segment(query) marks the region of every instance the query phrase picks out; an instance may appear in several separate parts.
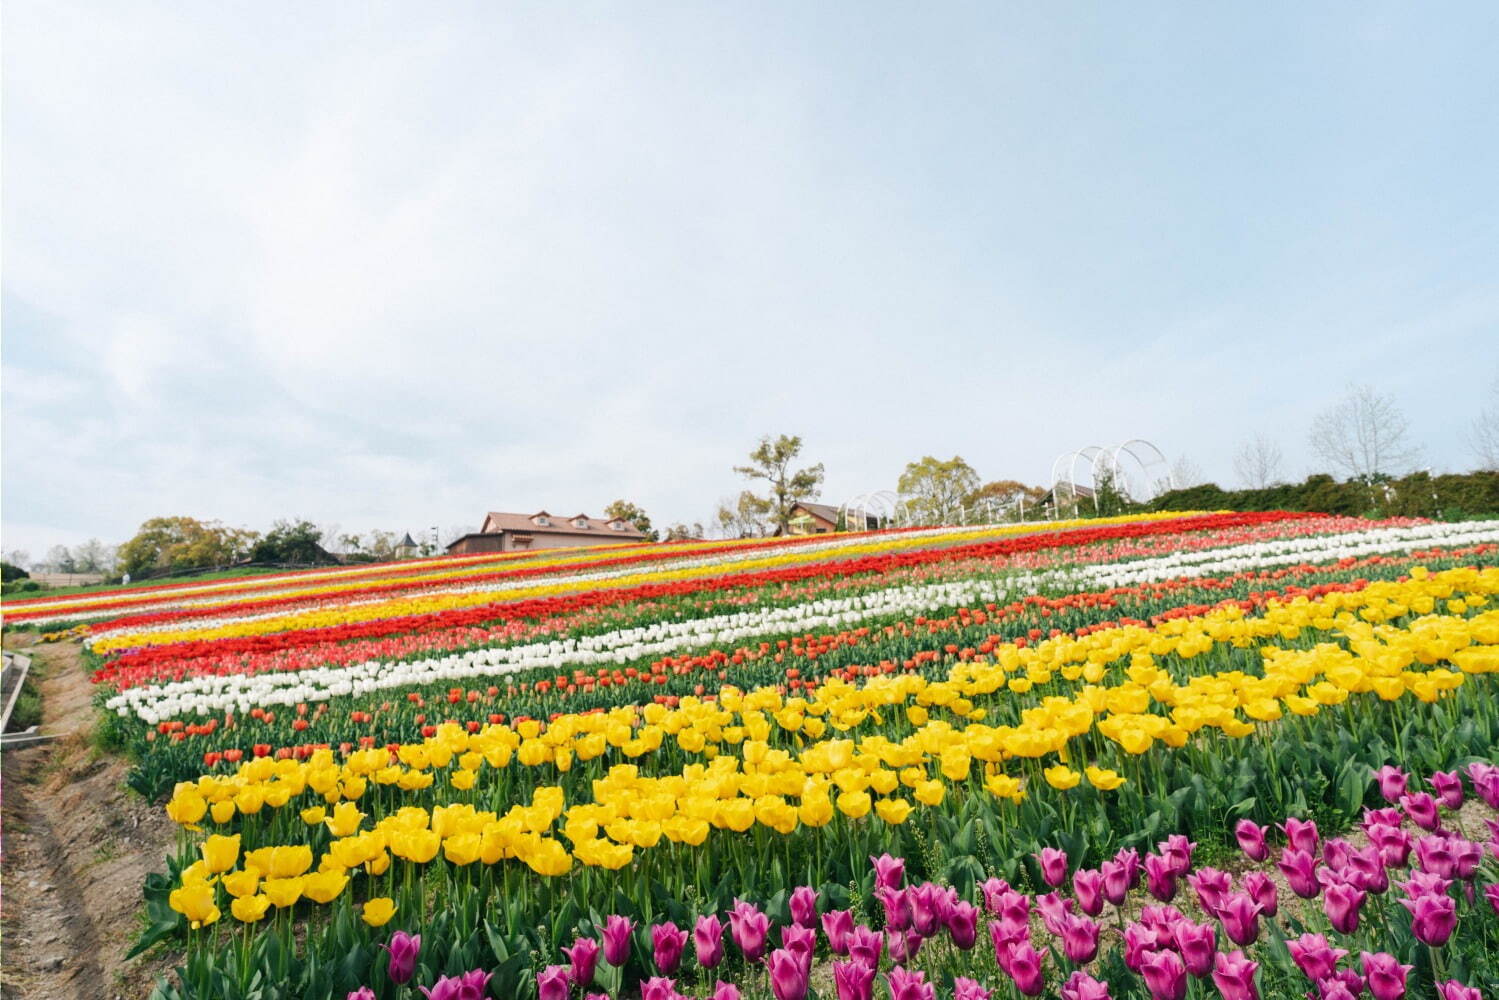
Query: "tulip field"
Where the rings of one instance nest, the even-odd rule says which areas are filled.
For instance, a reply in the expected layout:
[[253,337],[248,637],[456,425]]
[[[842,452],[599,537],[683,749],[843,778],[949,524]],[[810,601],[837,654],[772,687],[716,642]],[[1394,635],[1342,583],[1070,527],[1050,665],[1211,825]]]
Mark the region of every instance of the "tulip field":
[[1499,998],[1499,564],[1499,521],[1442,523],[1282,513],[1170,513],[1098,519],[450,557],[6,602],[6,623],[80,635],[95,682],[103,736],[131,757],[130,784],[178,824],[178,846],[143,887],[146,917],[136,949],[166,948],[182,958],[156,990],[164,998],[393,998],[983,1000],[987,998]]

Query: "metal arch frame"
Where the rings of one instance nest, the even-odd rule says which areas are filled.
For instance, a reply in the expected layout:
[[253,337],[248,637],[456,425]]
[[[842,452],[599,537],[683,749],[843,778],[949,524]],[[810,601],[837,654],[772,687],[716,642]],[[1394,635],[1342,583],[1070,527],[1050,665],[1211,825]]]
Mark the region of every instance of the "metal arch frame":
[[895,521],[900,512],[898,497],[890,490],[878,490],[871,492],[857,495],[848,499],[840,508],[840,516],[847,530],[851,530],[850,525],[857,523],[861,525],[857,530],[863,531],[868,530],[868,520],[873,515],[877,525],[887,525]]
[[[1164,453],[1149,440],[1133,438],[1111,448],[1095,445],[1089,445],[1075,451],[1061,454],[1054,460],[1052,468],[1052,516],[1055,517],[1060,504],[1059,488],[1065,483],[1072,506],[1077,506],[1078,462],[1086,463],[1093,493],[1095,515],[1098,511],[1098,485],[1101,472],[1111,472],[1117,481],[1124,477],[1122,489],[1128,495],[1131,491],[1123,459],[1127,455],[1138,469],[1141,478],[1142,500],[1156,496],[1158,483],[1164,482],[1168,489],[1175,487],[1174,477]],[[1165,476],[1152,480],[1151,469],[1158,464],[1165,469]],[[1146,449],[1153,453],[1153,457],[1139,453]],[[1062,471],[1065,463],[1065,479]]]

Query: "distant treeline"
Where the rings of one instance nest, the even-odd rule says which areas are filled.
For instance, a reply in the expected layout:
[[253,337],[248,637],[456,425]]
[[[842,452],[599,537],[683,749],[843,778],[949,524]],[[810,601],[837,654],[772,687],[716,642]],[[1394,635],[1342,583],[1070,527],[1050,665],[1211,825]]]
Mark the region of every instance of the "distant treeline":
[[1276,485],[1260,489],[1225,490],[1212,483],[1166,492],[1147,505],[1148,510],[1165,511],[1229,509],[1239,511],[1289,510],[1360,516],[1410,516],[1453,520],[1472,516],[1499,515],[1499,471],[1481,471],[1464,474],[1432,476],[1422,471],[1399,478],[1339,481],[1326,474],[1311,475],[1302,483]]

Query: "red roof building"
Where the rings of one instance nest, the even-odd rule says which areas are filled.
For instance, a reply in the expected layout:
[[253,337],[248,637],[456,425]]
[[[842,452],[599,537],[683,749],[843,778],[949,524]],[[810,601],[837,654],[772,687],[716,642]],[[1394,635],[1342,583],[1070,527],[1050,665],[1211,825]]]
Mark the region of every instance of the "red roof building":
[[639,543],[648,540],[633,524],[621,518],[597,519],[580,513],[571,517],[557,517],[542,509],[534,514],[488,512],[479,532],[464,535],[446,546],[449,555],[536,550],[609,544]]

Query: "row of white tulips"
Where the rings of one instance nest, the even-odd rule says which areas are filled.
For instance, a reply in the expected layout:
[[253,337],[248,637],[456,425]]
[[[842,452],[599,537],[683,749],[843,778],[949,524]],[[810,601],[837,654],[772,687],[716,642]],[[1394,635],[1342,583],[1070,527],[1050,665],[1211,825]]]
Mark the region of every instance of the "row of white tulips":
[[133,687],[110,698],[106,706],[122,716],[133,715],[149,724],[180,716],[206,716],[228,711],[319,701],[429,684],[492,679],[542,668],[548,672],[626,664],[717,646],[820,629],[839,629],[890,616],[906,617],[959,607],[980,605],[1042,590],[1091,590],[1187,576],[1217,575],[1298,563],[1322,563],[1377,554],[1401,553],[1437,546],[1450,547],[1499,542],[1499,522],[1472,522],[1384,529],[1340,535],[1278,540],[1207,550],[1186,557],[1171,556],[1036,574],[1009,574],[920,586],[903,586],[787,607],[767,607],[685,621],[663,622],[601,634],[491,648],[397,662],[371,661],[351,665],[249,675],[204,676],[184,681]]

